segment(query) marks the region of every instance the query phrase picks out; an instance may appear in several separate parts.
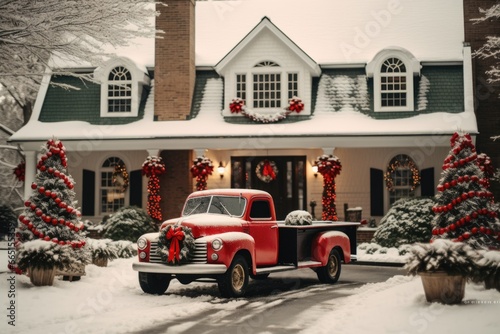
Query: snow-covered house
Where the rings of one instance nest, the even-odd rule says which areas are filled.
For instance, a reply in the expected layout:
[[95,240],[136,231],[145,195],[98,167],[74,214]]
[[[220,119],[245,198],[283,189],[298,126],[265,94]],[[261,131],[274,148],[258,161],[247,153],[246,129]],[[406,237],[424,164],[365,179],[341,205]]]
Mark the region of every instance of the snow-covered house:
[[[161,176],[163,217],[177,216],[186,195],[195,189],[190,169],[194,157],[204,155],[213,161],[215,170],[208,180],[208,187],[258,188],[269,191],[274,197],[279,218],[296,209],[310,210],[310,201],[317,201],[316,216],[321,216],[322,177],[313,171],[314,160],[322,154],[335,154],[344,168],[336,179],[337,209],[343,219],[342,204],[363,208],[363,217],[381,217],[399,197],[433,195],[443,161],[449,150],[449,139],[456,130],[478,134],[473,105],[471,48],[464,43],[464,15],[462,2],[454,0],[393,0],[349,1],[331,0],[297,1],[282,0],[216,1],[170,0],[157,19],[157,27],[165,31],[162,39],[142,40],[128,47],[116,50],[116,56],[98,69],[87,63],[65,65],[82,72],[93,73],[103,84],[82,83],[71,77],[46,77],[38,95],[33,114],[28,124],[10,138],[12,142],[21,144],[27,154],[26,191],[34,177],[36,161],[40,146],[52,135],[62,140],[67,148],[71,176],[75,178],[77,195],[85,218],[97,220],[125,205],[147,206],[147,180],[141,174],[141,166],[148,155],[160,155],[166,164],[167,173]],[[277,177],[268,183],[259,173],[264,161],[272,162]],[[302,99],[303,111],[284,113],[293,97]],[[127,187],[112,181],[117,163],[124,166],[120,173],[128,183]],[[51,80],[78,86],[81,90],[66,90],[51,86]],[[244,100],[245,113],[230,107],[235,97]]]

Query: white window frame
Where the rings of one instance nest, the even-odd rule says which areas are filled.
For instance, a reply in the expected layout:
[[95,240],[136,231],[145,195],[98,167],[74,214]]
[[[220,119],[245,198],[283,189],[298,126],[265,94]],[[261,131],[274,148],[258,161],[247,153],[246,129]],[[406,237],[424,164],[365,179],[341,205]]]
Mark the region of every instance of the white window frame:
[[[94,71],[94,77],[101,82],[100,117],[138,117],[139,106],[141,99],[143,85],[150,85],[150,80],[146,73],[138,68],[136,64],[129,59],[122,57],[118,57],[110,60]],[[126,112],[108,112],[109,104],[109,85],[116,86],[116,82],[127,85],[131,85],[131,110]],[[131,76],[131,81],[110,81],[109,78],[110,73],[117,67],[122,67],[129,71]]]
[[[120,156],[113,155],[105,158],[99,166],[98,173],[98,199],[99,211],[101,215],[105,215],[110,214],[115,212],[122,207],[126,207],[129,203],[128,189],[124,192],[113,191],[117,188],[109,185],[103,185],[103,173],[111,173],[111,176],[114,171],[114,165],[108,167],[104,167],[104,164],[109,160],[113,160],[116,162],[121,162],[126,167],[126,163]],[[112,210],[108,211],[103,209],[103,203],[104,191],[107,191],[106,195],[109,203],[109,198],[113,201],[123,199],[123,203],[116,206],[113,204]]]
[[[286,108],[291,97],[289,99],[288,77],[291,73],[297,76],[296,85],[297,83],[297,88],[295,92],[298,97],[301,97],[301,81],[300,83],[301,74],[301,70],[293,70],[289,68],[283,68],[276,62],[267,60],[259,62],[247,72],[238,71],[233,74],[234,80],[234,84],[232,88],[234,91],[236,96],[241,98],[237,88],[238,81],[237,78],[240,75],[246,75],[246,89],[245,96],[246,94],[245,104],[248,108],[257,110],[260,112],[266,113],[267,111],[272,112]],[[280,75],[280,107],[254,107],[254,75],[270,75],[268,74]],[[259,66],[264,63],[271,64],[273,66]]]
[[[368,77],[373,77],[374,110],[376,112],[398,112],[413,111],[415,110],[414,103],[415,99],[414,94],[414,76],[420,75],[421,65],[410,52],[401,48],[397,48],[395,49],[391,49],[383,50],[376,55],[366,66],[366,72]],[[382,106],[382,99],[381,78],[389,75],[381,72],[383,64],[389,59],[394,58],[399,60],[404,64],[406,71],[403,75],[397,75],[400,76],[404,76],[406,80],[406,106]]]

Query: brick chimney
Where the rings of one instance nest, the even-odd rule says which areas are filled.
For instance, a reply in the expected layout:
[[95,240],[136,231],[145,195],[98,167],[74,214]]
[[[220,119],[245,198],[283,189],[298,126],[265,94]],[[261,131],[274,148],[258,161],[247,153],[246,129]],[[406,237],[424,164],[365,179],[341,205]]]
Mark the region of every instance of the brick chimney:
[[161,38],[155,40],[155,99],[154,103],[155,115],[158,121],[179,120],[186,120],[190,113],[195,81],[195,0],[169,0],[166,6],[156,6],[161,15],[156,18],[156,28],[164,31]]

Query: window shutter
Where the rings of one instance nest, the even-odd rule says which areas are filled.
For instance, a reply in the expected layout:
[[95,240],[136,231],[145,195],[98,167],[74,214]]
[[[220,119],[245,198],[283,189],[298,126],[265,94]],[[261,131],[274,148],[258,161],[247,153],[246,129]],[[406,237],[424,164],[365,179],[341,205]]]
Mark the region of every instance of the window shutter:
[[95,202],[94,200],[96,195],[95,190],[95,172],[90,170],[85,170],[84,168],[83,172],[82,193],[82,216],[95,216]]
[[427,197],[431,197],[435,195],[435,190],[434,192],[435,187],[434,182],[434,168],[429,168],[425,169],[421,169],[421,196]]
[[370,201],[371,211],[370,216],[383,216],[384,212],[384,204],[383,200],[384,196],[384,177],[383,179],[384,172],[381,170],[373,168],[370,168]]
[[131,206],[142,207],[142,171],[140,170],[133,170],[135,171],[131,171],[130,175],[129,200]]

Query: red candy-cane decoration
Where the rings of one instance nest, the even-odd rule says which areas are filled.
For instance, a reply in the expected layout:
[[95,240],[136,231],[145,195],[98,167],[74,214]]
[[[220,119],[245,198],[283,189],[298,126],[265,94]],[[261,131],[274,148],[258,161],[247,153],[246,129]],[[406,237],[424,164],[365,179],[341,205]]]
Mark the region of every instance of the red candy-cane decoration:
[[142,174],[145,175],[149,178],[148,183],[148,196],[147,211],[150,216],[154,219],[158,221],[162,221],[162,216],[160,204],[161,198],[160,191],[159,193],[160,187],[159,176],[166,173],[166,168],[164,163],[161,157],[153,156],[148,156],[142,166]]
[[194,160],[190,170],[193,178],[196,178],[196,190],[203,190],[207,189],[207,183],[206,181],[209,175],[212,175],[213,169],[213,165],[210,159],[203,156],[199,156]]

